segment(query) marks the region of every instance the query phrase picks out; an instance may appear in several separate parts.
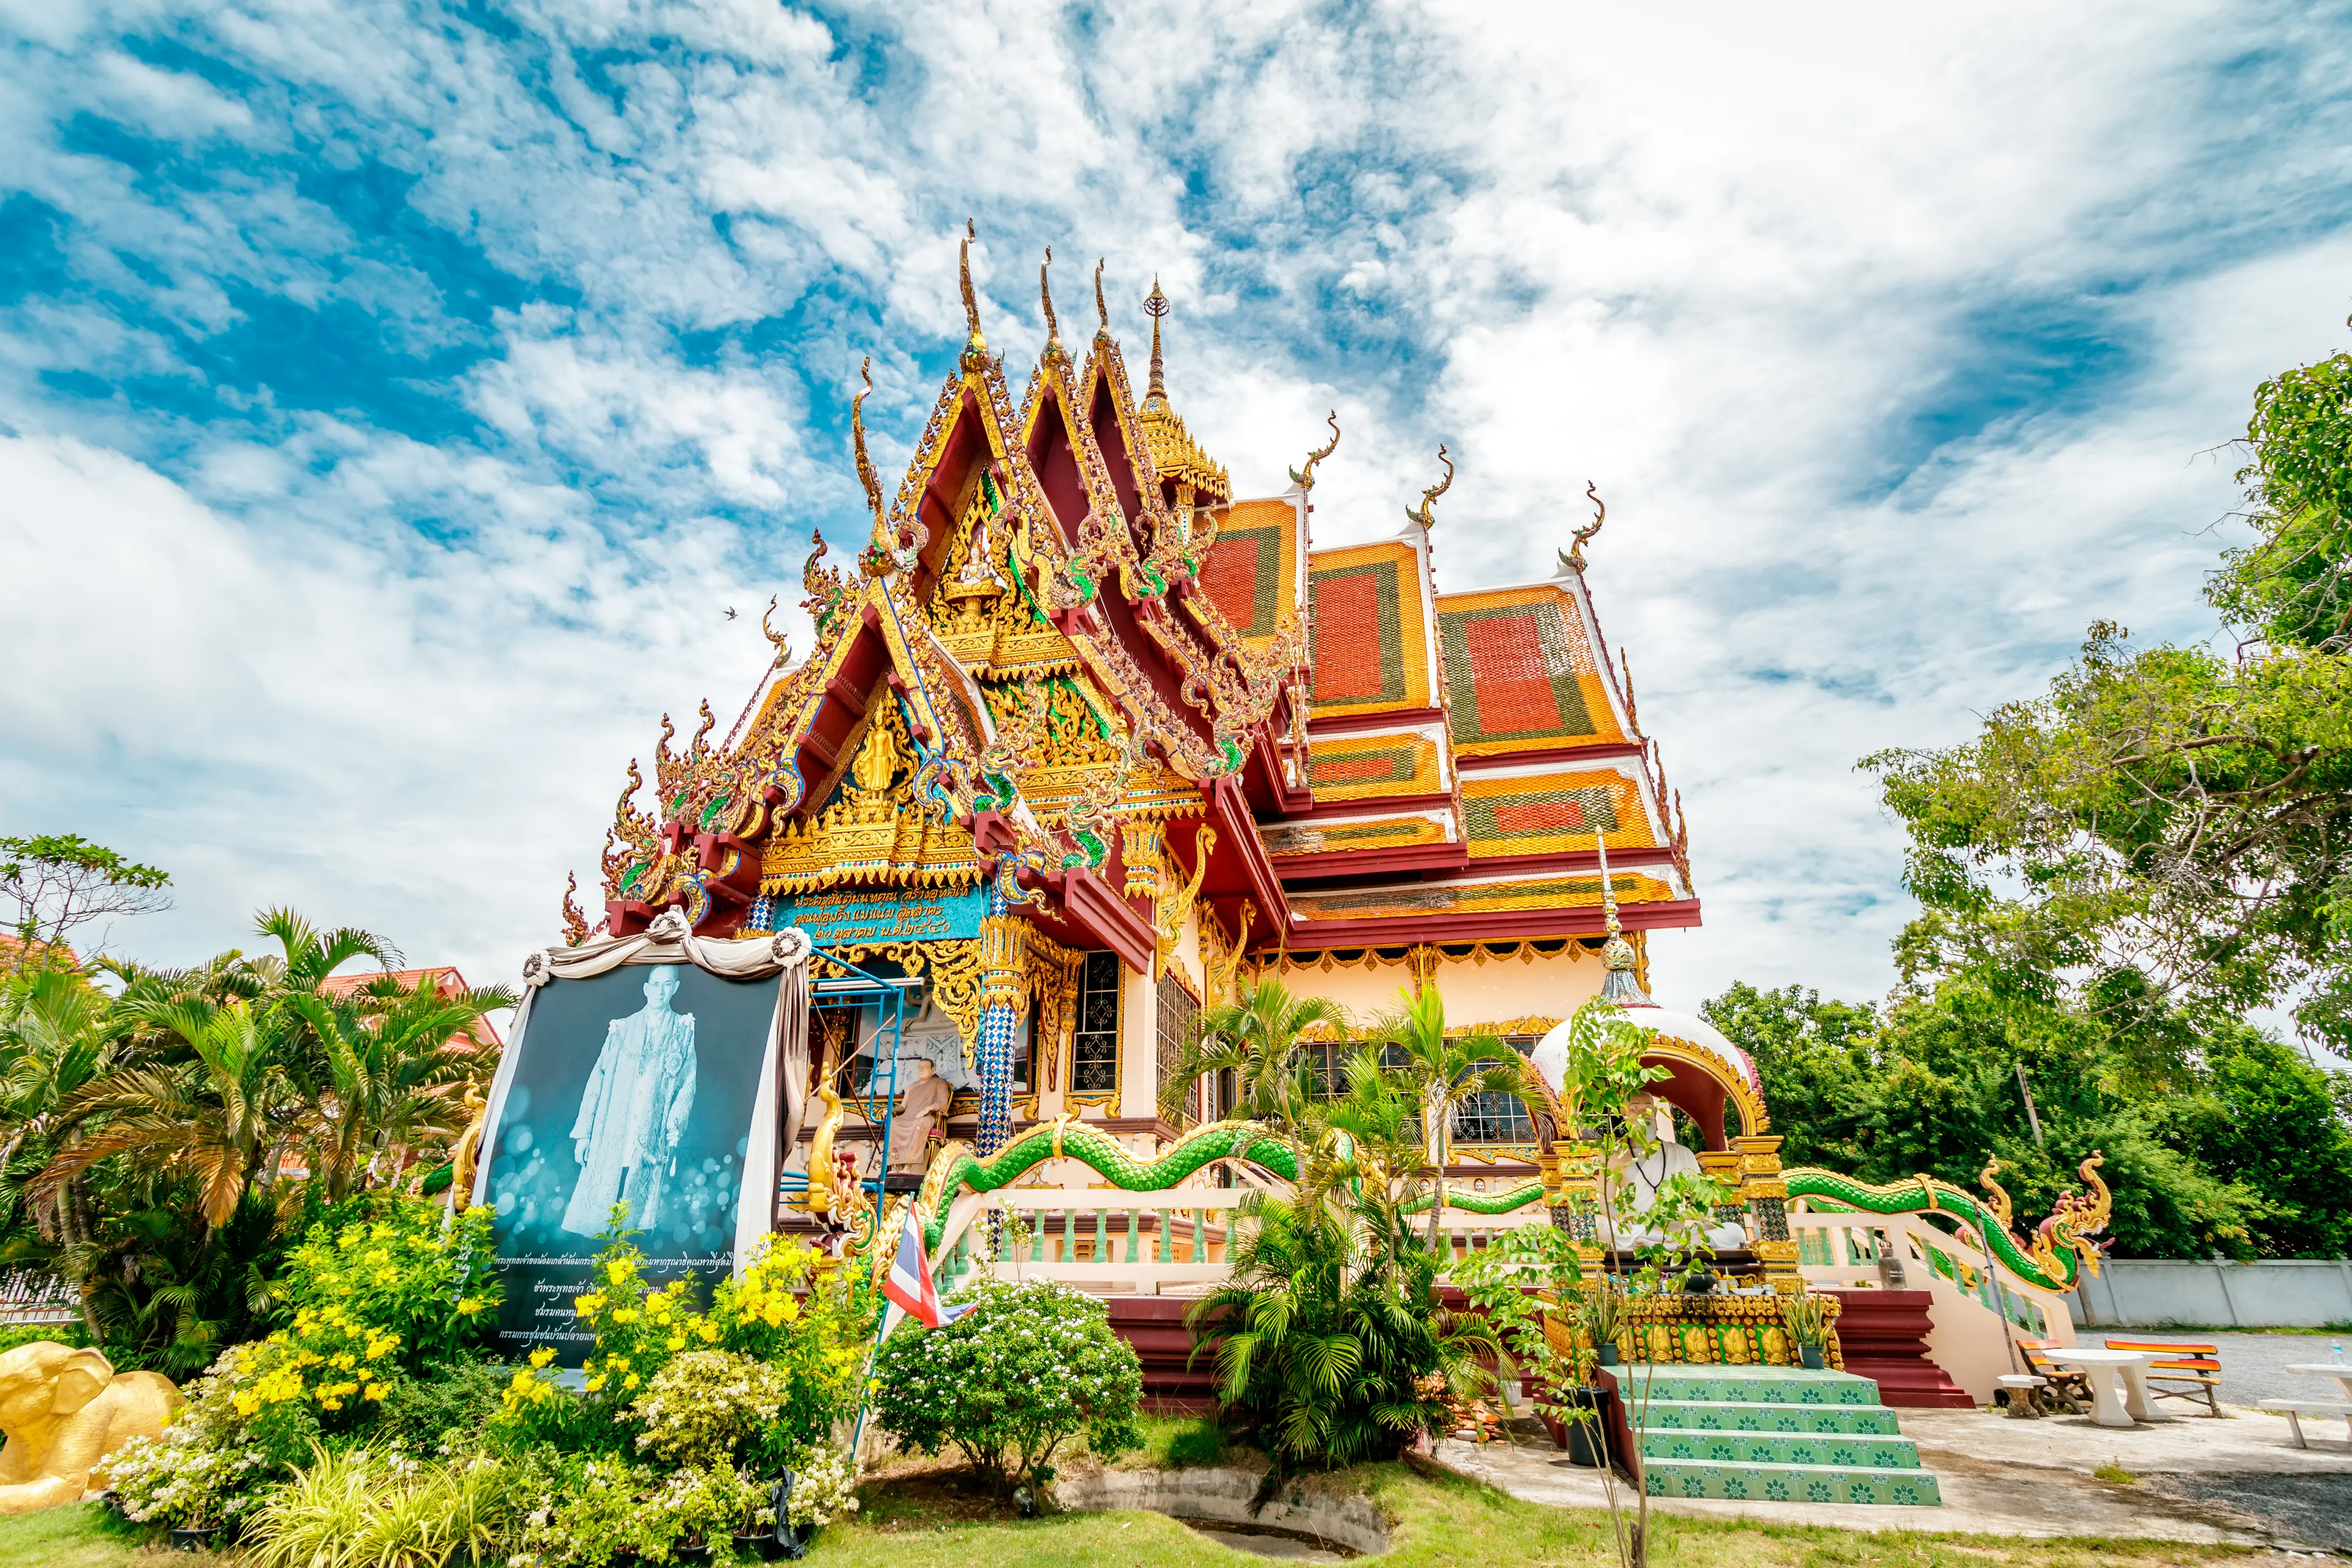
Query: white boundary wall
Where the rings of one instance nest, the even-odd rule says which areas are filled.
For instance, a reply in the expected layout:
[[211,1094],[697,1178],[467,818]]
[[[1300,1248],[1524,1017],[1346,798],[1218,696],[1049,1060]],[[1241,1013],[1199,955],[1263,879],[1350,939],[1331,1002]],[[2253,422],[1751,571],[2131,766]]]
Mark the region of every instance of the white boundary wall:
[[2158,1327],[2169,1324],[2247,1328],[2315,1327],[2352,1321],[2352,1260],[2268,1260],[2254,1262],[2106,1259],[2096,1277],[2085,1277],[2068,1301],[2076,1322],[2086,1326]]

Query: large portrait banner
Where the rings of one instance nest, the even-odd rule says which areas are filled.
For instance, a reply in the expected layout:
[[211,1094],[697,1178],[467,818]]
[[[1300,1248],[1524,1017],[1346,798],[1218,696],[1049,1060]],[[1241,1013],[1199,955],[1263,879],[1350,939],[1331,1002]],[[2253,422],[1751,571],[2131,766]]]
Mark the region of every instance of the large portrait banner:
[[781,975],[732,979],[686,963],[625,963],[597,974],[549,980],[532,994],[499,1093],[481,1196],[494,1205],[498,1265],[505,1288],[498,1338],[509,1355],[551,1344],[562,1366],[580,1366],[593,1343],[572,1303],[593,1287],[593,1262],[614,1205],[625,1204],[649,1281],[695,1276],[710,1287],[733,1271],[748,1166],[764,1186],[772,1184],[775,1074],[762,1073],[776,1040]]

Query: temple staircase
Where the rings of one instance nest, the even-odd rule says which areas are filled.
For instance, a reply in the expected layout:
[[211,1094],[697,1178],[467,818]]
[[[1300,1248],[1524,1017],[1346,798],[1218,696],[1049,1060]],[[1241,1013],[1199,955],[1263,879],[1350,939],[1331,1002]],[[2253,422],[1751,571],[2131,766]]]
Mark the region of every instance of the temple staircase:
[[1664,1364],[1619,1368],[1618,1389],[1638,1433],[1644,1484],[1652,1496],[1748,1500],[1936,1506],[1941,1501],[1937,1478],[1923,1468],[1915,1444],[1898,1434],[1894,1412],[1882,1405],[1874,1381],[1844,1373],[1790,1367]]

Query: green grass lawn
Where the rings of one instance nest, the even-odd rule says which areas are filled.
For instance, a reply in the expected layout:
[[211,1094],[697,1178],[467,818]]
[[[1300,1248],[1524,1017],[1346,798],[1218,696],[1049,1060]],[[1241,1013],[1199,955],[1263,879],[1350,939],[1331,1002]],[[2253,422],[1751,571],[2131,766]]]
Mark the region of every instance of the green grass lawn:
[[[1234,1552],[1161,1515],[1132,1511],[1069,1515],[1027,1521],[992,1517],[991,1506],[931,1477],[869,1487],[866,1507],[854,1523],[826,1530],[808,1561],[818,1568],[1246,1568],[1268,1560]],[[2095,1568],[2107,1563],[2187,1564],[2242,1556],[2232,1549],[2168,1543],[2036,1541],[1774,1527],[1653,1516],[1653,1561],[1661,1568]],[[1612,1564],[1604,1514],[1523,1503],[1480,1484],[1423,1466],[1370,1466],[1331,1479],[1369,1494],[1392,1522],[1393,1550],[1377,1562],[1401,1568],[1446,1564]],[[230,1568],[235,1557],[172,1556],[92,1504],[0,1521],[0,1568]]]

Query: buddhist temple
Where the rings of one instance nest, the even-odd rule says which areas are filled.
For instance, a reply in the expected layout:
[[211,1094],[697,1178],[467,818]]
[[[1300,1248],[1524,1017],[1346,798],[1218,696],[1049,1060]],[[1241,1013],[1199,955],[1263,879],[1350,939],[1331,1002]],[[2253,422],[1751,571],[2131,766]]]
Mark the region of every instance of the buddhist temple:
[[[1266,973],[1367,1016],[1434,982],[1456,1027],[1501,1033],[1523,1051],[1604,984],[1612,949],[1627,994],[1643,1001],[1648,931],[1699,923],[1682,821],[1587,584],[1585,552],[1606,514],[1591,494],[1561,496],[1560,544],[1529,582],[1440,595],[1432,571],[1453,464],[1442,448],[1429,462],[1435,482],[1370,543],[1317,546],[1315,476],[1340,445],[1336,419],[1283,487],[1245,476],[1250,496],[1193,437],[1164,389],[1167,298],[1152,285],[1149,373],[1139,398],[1095,270],[1093,332],[1075,355],[1061,336],[1047,269],[1039,275],[1048,342],[1016,397],[1002,355],[991,352],[969,278],[961,278],[968,336],[896,489],[887,496],[867,454],[860,393],[851,420],[871,533],[839,555],[821,536],[803,575],[815,646],[796,658],[783,641],[742,717],[720,741],[709,705],[682,752],[664,719],[648,811],[633,763],[604,859],[604,936],[631,936],[673,908],[704,937],[802,928],[824,952],[907,983],[898,1038],[825,1037],[820,1070],[847,1100],[839,1145],[877,1174],[890,1086],[919,1058],[950,1084],[943,1134],[992,1152],[1026,1124],[1080,1118],[1146,1159],[1222,1110],[1211,1082],[1165,1116],[1160,1084],[1201,1012]],[[1535,1169],[1535,1134],[1517,1100],[1467,1109],[1455,1126],[1455,1174],[1517,1184]],[[1707,1068],[1689,1110],[1707,1147],[1728,1148],[1725,1109],[1754,1070],[1694,1018],[1675,1028]],[[566,902],[575,943],[590,931]]]

